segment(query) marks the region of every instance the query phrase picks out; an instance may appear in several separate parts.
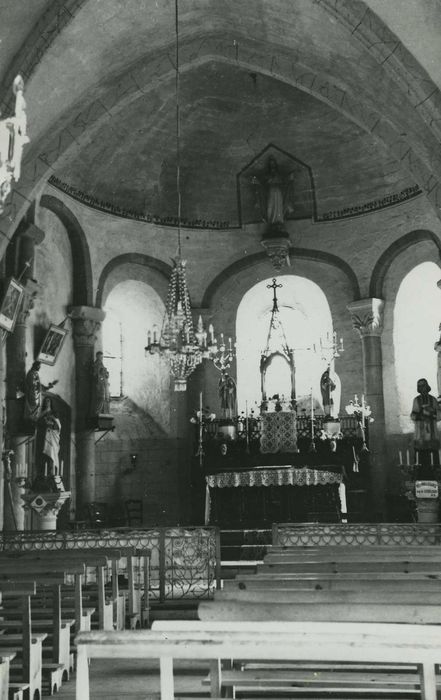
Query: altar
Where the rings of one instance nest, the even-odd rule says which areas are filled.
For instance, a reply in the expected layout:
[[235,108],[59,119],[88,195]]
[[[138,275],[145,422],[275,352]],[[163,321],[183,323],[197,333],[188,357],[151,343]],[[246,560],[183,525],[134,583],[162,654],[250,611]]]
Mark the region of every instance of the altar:
[[[308,520],[307,511],[313,513],[314,509],[325,508],[331,513],[331,519],[347,523],[346,490],[344,481],[345,473],[344,466],[335,464],[323,464],[312,466],[297,466],[289,465],[264,465],[249,469],[241,469],[215,473],[206,476],[205,524],[221,524],[225,521],[241,524],[259,520],[263,523],[284,520],[292,522]],[[307,494],[298,492],[306,487],[313,487],[311,493]],[[236,489],[237,495],[229,493],[224,498],[224,490]]]

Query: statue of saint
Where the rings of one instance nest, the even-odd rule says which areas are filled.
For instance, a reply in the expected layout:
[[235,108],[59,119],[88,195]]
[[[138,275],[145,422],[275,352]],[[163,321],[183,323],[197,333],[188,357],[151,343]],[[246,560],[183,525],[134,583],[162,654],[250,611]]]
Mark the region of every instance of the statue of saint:
[[59,473],[59,453],[60,445],[61,423],[53,408],[51,398],[45,397],[43,401],[42,410],[40,416],[40,420],[44,428],[43,449],[42,447],[43,463],[45,473],[54,475]]
[[333,411],[334,401],[332,393],[336,389],[336,385],[333,381],[330,375],[330,367],[328,367],[323,373],[320,380],[320,386],[322,397],[322,402],[325,416],[333,416]]
[[287,177],[280,173],[278,165],[274,156],[270,156],[266,173],[260,178],[253,176],[252,183],[258,187],[258,192],[263,219],[275,230],[283,229],[283,225],[287,214],[292,212],[292,193],[294,176],[292,172]]
[[31,422],[36,423],[40,415],[41,401],[41,385],[39,373],[41,365],[39,361],[34,361],[25,378],[25,418]]
[[231,418],[235,415],[236,409],[236,384],[234,379],[227,372],[223,372],[219,381],[218,388],[222,412],[225,418]]
[[411,418],[415,422],[414,437],[414,446],[417,451],[438,451],[440,445],[437,430],[437,421],[441,419],[441,411],[437,399],[429,393],[431,388],[425,378],[420,378],[417,383],[417,387],[418,395],[414,398],[412,407]]
[[33,362],[33,363],[25,378],[25,402],[24,419],[36,424],[40,416],[41,408],[41,394],[42,390],[49,390],[59,382],[55,380],[46,386],[41,383],[39,373],[42,364],[37,360]]
[[100,414],[110,414],[110,400],[109,377],[109,373],[103,363],[103,353],[99,350],[96,354],[96,359],[92,366],[92,381],[91,404],[91,416],[94,417]]

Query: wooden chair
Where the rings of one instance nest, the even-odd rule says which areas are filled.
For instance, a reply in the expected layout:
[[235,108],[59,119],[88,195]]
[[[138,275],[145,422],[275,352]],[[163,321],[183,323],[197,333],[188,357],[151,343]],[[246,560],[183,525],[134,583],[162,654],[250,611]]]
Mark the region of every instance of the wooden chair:
[[130,499],[125,502],[125,509],[127,524],[130,527],[134,527],[143,525],[143,505],[142,500],[138,499]]
[[108,504],[104,502],[91,502],[87,504],[87,511],[89,526],[93,528],[102,528],[108,526]]

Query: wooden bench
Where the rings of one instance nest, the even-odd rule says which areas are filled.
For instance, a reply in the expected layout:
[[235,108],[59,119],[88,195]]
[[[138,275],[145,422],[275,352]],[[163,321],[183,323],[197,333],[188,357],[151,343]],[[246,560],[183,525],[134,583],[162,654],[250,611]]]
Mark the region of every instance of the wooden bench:
[[[418,669],[412,681],[424,700],[436,700],[436,685],[435,666],[440,662],[441,630],[438,626],[358,623],[270,622],[247,623],[219,622],[216,627],[199,623],[172,621],[172,625],[177,625],[175,630],[171,629],[166,634],[155,625],[155,629],[117,632],[84,632],[77,635],[76,642],[78,650],[76,700],[89,700],[89,658],[160,659],[161,700],[174,700],[173,659],[208,659],[212,661],[211,697],[220,697],[222,686],[221,660],[235,658],[252,661],[264,660],[274,662],[289,661],[321,663],[344,663],[409,665]],[[402,679],[404,692],[409,688],[408,677]]]
[[17,582],[15,593],[11,592],[6,596],[6,591],[2,592],[2,604],[7,600],[13,600],[21,606],[21,632],[16,634],[7,634],[3,629],[0,635],[0,657],[3,649],[6,653],[14,652],[14,659],[10,664],[10,684],[16,697],[22,696],[25,690],[30,699],[41,698],[42,690],[42,643],[46,637],[46,633],[34,633],[31,628],[31,596],[35,593],[30,593]]
[[[43,635],[40,661],[42,681],[53,693],[60,687],[63,679],[68,679],[72,663],[72,657],[70,645],[70,634],[74,619],[62,619],[61,608],[61,585],[68,574],[81,575],[84,570],[84,564],[79,564],[73,560],[67,565],[50,561],[51,572],[41,571],[41,562],[36,563],[28,557],[25,572],[23,570],[24,561],[7,563],[3,558],[0,563],[2,578],[9,576],[9,585],[22,586],[24,577],[32,577],[38,588],[28,612],[24,615],[16,598],[10,594],[2,603],[0,628],[4,634],[0,639],[0,645],[14,638],[16,644],[19,645],[22,637],[26,655],[27,635],[28,626],[33,637]],[[42,609],[33,601],[37,600],[45,600],[45,605]]]

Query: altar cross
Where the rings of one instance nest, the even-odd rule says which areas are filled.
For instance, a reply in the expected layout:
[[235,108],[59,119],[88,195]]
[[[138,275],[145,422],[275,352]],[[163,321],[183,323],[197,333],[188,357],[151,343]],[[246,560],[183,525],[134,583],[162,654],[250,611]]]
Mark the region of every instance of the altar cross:
[[276,278],[273,278],[272,283],[271,285],[267,285],[268,290],[269,289],[273,288],[273,307],[272,312],[279,312],[277,300],[276,289],[284,286],[281,283],[277,285]]

